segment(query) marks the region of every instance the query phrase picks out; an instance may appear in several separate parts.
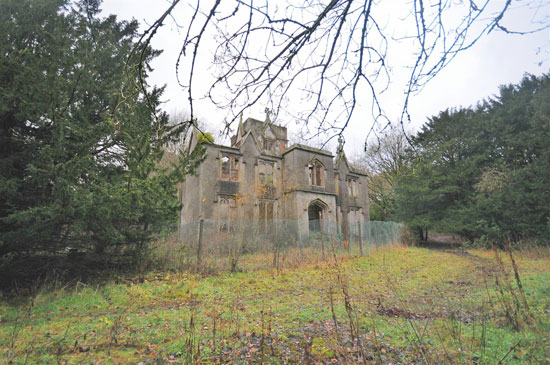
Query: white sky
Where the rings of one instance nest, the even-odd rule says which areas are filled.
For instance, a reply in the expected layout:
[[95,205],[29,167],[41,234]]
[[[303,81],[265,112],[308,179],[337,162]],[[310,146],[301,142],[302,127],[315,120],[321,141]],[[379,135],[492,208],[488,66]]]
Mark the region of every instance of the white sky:
[[[470,49],[457,56],[450,65],[446,68],[424,88],[420,94],[413,97],[410,102],[412,125],[407,126],[407,130],[415,130],[430,117],[449,107],[469,106],[483,99],[497,94],[499,85],[519,82],[525,73],[540,74],[550,72],[550,29],[531,35],[509,35],[495,31],[482,39]],[[155,49],[160,49],[165,52],[151,64],[155,70],[151,75],[149,82],[158,86],[166,85],[164,109],[170,113],[186,109],[187,92],[176,83],[176,70],[175,65],[184,34],[170,20],[158,33],[153,40],[152,45]],[[105,0],[102,7],[104,14],[115,14],[121,19],[137,19],[145,30],[146,24],[151,24],[162,14],[170,3],[163,0]],[[394,68],[391,87],[383,96],[387,114],[393,121],[400,117],[404,80],[404,73]],[[346,141],[345,149],[348,156],[362,152],[368,127],[353,120],[344,134]],[[196,105],[196,113],[214,130],[221,129],[226,112],[218,110],[207,100],[199,100]],[[526,9],[512,13],[511,17],[505,19],[508,25],[527,25],[531,15]],[[243,116],[263,119],[265,105],[256,105]],[[203,67],[197,79],[198,84],[208,85],[209,74],[208,65]],[[390,49],[389,56],[410,59],[411,55],[399,53],[399,46]],[[190,11],[181,3],[174,15],[176,20],[185,12]],[[277,120],[278,124],[288,125],[290,135],[295,124],[288,121]],[[550,14],[538,14],[539,18],[549,17]],[[334,142],[326,148],[334,150]]]

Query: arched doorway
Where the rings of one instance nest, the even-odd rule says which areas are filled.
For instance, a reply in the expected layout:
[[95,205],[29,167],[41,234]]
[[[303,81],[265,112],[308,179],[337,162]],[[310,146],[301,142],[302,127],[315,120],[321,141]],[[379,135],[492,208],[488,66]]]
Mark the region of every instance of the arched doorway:
[[323,220],[326,210],[326,204],[319,200],[315,200],[310,203],[308,207],[308,211],[309,229],[310,232],[319,232],[323,231]]

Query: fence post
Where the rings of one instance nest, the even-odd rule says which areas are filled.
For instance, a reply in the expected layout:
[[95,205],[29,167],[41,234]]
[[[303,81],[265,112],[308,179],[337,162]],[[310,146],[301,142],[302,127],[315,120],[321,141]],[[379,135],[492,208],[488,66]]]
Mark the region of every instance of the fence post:
[[325,241],[325,236],[323,231],[320,232],[321,236],[321,242],[322,256],[324,259],[325,255],[325,249],[324,245]]
[[347,247],[348,255],[351,255],[351,249],[353,244],[354,236],[353,226],[353,222],[350,222],[349,233],[348,245]]
[[363,243],[362,236],[361,221],[359,221],[358,224],[358,235],[359,241],[360,255],[363,256]]
[[273,237],[274,237],[274,242],[273,263],[273,268],[277,270],[278,270],[279,266],[279,253],[280,245],[278,232],[279,230],[277,226],[277,221],[274,220],[275,224],[275,229]]
[[197,255],[197,268],[198,270],[201,264],[202,247],[203,233],[203,224],[204,220],[200,218],[199,223],[199,234],[198,238]]

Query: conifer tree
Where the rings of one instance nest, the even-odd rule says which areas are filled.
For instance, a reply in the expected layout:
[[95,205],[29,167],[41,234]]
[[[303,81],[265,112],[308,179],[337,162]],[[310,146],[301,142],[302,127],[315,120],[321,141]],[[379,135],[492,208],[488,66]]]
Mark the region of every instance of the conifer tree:
[[146,85],[149,61],[160,53],[151,49],[134,49],[138,26],[136,21],[118,21],[115,16],[99,18],[100,0],[85,0],[74,2],[67,0],[4,0],[0,6],[0,236],[0,256],[48,251],[54,253],[64,252],[68,246],[87,252],[105,253],[107,249],[131,247],[139,249],[153,234],[175,220],[179,205],[175,187],[187,174],[192,173],[203,156],[199,148],[191,155],[182,155],[176,165],[161,167],[164,146],[185,131],[186,125],[170,125],[166,114],[160,110],[160,99],[163,89]]
[[532,239],[545,244],[550,244],[550,75],[543,75],[539,77],[528,75],[517,85],[503,85],[497,98],[480,103],[477,107],[455,110],[447,110],[432,118],[411,141],[416,152],[406,171],[398,180],[396,191],[396,218],[404,221],[412,228],[419,230],[428,228],[450,233],[455,233],[472,241],[479,240],[499,243],[504,238],[513,240]]

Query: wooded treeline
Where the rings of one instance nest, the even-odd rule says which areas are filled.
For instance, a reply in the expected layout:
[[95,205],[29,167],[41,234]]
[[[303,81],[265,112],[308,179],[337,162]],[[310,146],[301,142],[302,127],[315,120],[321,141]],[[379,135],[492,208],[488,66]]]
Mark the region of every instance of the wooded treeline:
[[174,222],[180,207],[176,192],[177,183],[194,170],[201,158],[200,147],[191,155],[181,155],[177,163],[161,163],[166,144],[177,140],[189,124],[170,125],[167,114],[159,109],[163,89],[147,85],[148,63],[160,52],[147,48],[135,48],[138,35],[138,22],[117,21],[115,16],[99,18],[99,0],[88,0],[75,3],[67,0],[27,1],[4,0],[0,8],[0,164],[0,259],[4,261],[30,255],[64,256],[75,251],[79,255],[102,255],[102,263],[122,252],[126,260],[140,250],[153,234]]
[[547,244],[550,240],[550,74],[539,76],[528,75],[517,85],[502,86],[498,95],[469,108],[448,109],[429,119],[419,132],[411,137],[411,145],[402,144],[404,137],[396,138],[394,133],[369,149],[367,156],[377,161],[397,161],[392,166],[376,170],[371,178],[372,212],[374,218],[391,219],[403,221],[421,237],[429,230],[456,234],[470,241],[487,242],[497,242],[507,238],[513,241],[532,240]]

